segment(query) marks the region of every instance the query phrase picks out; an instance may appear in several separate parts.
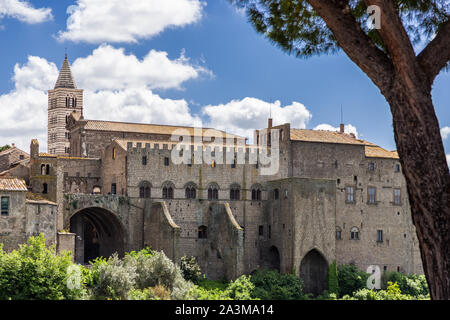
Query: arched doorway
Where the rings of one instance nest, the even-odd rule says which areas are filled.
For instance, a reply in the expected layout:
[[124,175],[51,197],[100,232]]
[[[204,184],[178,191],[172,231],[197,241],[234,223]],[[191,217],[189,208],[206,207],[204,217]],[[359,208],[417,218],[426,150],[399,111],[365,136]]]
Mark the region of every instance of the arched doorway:
[[277,247],[273,246],[271,248],[270,246],[268,257],[268,263],[269,269],[274,270],[280,271],[280,255],[278,250]]
[[70,219],[70,231],[76,234],[75,249],[75,262],[85,264],[97,257],[110,257],[113,253],[117,252],[119,256],[123,256],[125,247],[125,232],[121,223],[113,213],[105,209],[93,207],[83,209],[74,214]]
[[327,289],[328,264],[326,260],[320,252],[316,249],[312,249],[306,254],[301,262],[300,269],[300,277],[304,283],[304,293],[311,293],[315,296],[320,294]]

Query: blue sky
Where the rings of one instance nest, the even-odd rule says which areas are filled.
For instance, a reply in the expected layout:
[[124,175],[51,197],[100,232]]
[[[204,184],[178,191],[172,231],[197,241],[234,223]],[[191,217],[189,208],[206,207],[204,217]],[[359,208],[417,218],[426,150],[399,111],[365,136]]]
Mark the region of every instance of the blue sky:
[[[343,54],[300,59],[287,55],[254,30],[245,17],[225,0],[204,1],[194,0],[170,0],[172,7],[154,17],[136,18],[129,12],[120,17],[125,9],[110,7],[104,11],[113,12],[120,23],[108,24],[108,14],[98,16],[98,20],[90,21],[88,13],[97,13],[94,0],[41,0],[29,1],[28,7],[17,1],[17,7],[5,10],[0,2],[0,39],[2,46],[0,64],[0,113],[10,124],[0,130],[0,145],[13,142],[26,149],[34,135],[41,140],[46,140],[46,89],[51,89],[67,49],[78,86],[86,85],[85,117],[114,120],[191,125],[201,122],[206,126],[213,126],[249,136],[249,130],[265,125],[269,109],[273,110],[275,124],[292,121],[294,126],[312,129],[321,124],[339,127],[341,104],[344,112],[344,123],[352,125],[360,137],[391,150],[395,148],[389,107],[378,90],[365,75]],[[450,74],[441,72],[434,84],[432,94],[441,128],[450,126]],[[84,30],[69,29],[67,25],[70,16],[86,26]],[[119,57],[124,64],[103,65],[109,57]],[[135,6],[137,0],[121,0],[122,5]],[[444,144],[450,154],[450,133]],[[66,11],[70,5],[78,5],[70,14]],[[33,113],[32,117],[23,116],[28,111]],[[157,7],[158,1],[148,1]],[[187,6],[177,12],[177,6]],[[152,49],[154,54],[146,59]]]

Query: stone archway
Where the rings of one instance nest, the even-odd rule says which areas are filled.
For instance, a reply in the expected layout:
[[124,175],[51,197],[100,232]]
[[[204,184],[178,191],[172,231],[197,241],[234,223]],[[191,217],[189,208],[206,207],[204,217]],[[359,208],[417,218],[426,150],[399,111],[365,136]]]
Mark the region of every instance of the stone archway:
[[97,207],[85,208],[75,213],[70,219],[70,231],[76,234],[75,249],[75,263],[85,264],[94,259],[101,256],[106,258],[110,257],[113,253],[118,253],[119,256],[123,256],[125,248],[125,230],[118,218],[111,212],[105,209]]
[[326,260],[320,252],[316,249],[312,249],[304,256],[301,262],[300,269],[300,277],[304,283],[304,293],[311,293],[315,296],[320,294],[327,289],[328,264]]
[[268,255],[268,261],[267,261],[269,269],[274,270],[276,270],[280,272],[280,256],[279,251],[276,246],[271,246],[273,247],[270,247]]

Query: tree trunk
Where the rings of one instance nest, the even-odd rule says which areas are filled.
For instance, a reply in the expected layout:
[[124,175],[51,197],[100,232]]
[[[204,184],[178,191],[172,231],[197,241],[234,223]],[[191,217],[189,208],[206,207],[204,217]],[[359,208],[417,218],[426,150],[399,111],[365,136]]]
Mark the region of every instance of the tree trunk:
[[394,133],[401,164],[406,181],[413,222],[416,228],[424,270],[430,290],[431,299],[444,300],[450,300],[450,176],[438,123],[431,97],[431,88],[427,81],[411,81],[411,77],[403,79],[399,76],[394,81],[394,86],[382,91],[390,105],[393,117]]

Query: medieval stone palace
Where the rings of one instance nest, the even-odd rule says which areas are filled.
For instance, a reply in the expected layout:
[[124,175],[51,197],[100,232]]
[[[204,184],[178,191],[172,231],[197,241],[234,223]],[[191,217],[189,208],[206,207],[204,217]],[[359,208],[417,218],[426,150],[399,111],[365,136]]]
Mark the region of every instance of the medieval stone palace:
[[[32,140],[29,154],[14,147],[0,154],[0,196],[1,200],[0,241],[6,250],[14,249],[32,235],[44,233],[49,244],[56,244],[57,250],[73,250],[76,262],[85,263],[94,258],[149,247],[163,251],[174,261],[185,255],[195,256],[207,277],[214,279],[225,277],[230,279],[266,266],[286,273],[294,271],[304,280],[306,292],[318,293],[325,289],[328,266],[335,260],[340,264],[354,264],[363,271],[373,264],[382,270],[410,273],[422,273],[420,254],[410,211],[405,181],[397,154],[343,132],[343,124],[340,132],[294,129],[288,123],[273,127],[270,118],[267,127],[254,131],[254,146],[240,136],[227,134],[228,144],[214,138],[225,133],[214,129],[90,120],[83,117],[83,90],[77,88],[66,56],[54,89],[48,91],[48,153],[41,153],[38,140]],[[273,156],[272,144],[279,146],[277,169],[263,175],[268,166],[258,160],[262,149],[267,156]],[[172,139],[175,130],[193,139],[184,149],[178,150],[178,142]],[[188,160],[178,164],[173,161],[174,149]],[[194,161],[207,150],[211,151],[211,161]],[[226,157],[233,161],[219,162],[219,155]]]

